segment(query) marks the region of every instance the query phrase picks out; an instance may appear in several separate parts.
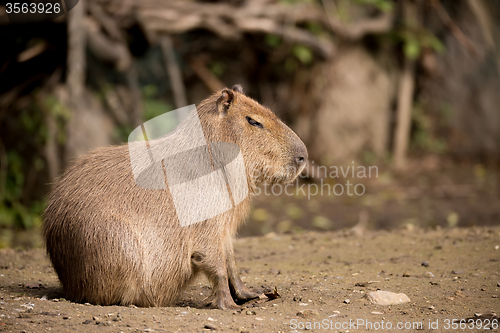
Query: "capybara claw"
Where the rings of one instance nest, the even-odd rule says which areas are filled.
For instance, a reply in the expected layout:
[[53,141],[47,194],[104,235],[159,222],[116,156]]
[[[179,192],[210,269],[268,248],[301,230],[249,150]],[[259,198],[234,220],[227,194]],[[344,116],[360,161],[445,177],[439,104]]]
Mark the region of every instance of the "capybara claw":
[[213,301],[211,305],[215,308],[223,310],[230,309],[236,310],[241,308],[241,306],[240,306],[235,303],[231,297],[227,298],[228,297],[221,297]]
[[246,301],[258,298],[262,293],[263,292],[257,289],[245,288],[244,289],[238,290],[235,294],[235,298],[240,301]]

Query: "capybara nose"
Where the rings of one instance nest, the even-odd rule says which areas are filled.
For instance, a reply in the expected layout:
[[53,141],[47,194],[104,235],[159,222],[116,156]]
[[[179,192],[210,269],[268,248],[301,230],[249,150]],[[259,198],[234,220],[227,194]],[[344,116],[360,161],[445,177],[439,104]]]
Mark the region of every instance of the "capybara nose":
[[295,154],[295,162],[299,167],[303,166],[306,162],[308,157],[308,153],[306,148],[303,144],[295,148],[296,153]]

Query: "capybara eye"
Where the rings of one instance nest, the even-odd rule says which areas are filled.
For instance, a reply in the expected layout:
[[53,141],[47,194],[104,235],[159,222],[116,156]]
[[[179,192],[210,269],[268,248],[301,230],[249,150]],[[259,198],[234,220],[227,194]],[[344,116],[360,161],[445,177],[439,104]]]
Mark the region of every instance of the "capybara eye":
[[263,125],[262,124],[247,116],[246,118],[249,124],[253,126],[260,127],[258,128],[263,128]]

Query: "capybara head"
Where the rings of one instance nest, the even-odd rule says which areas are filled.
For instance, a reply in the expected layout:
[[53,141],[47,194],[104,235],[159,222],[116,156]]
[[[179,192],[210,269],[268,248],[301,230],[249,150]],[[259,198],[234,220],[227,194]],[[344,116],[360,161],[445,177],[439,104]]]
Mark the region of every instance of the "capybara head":
[[271,183],[291,182],[301,173],[305,166],[308,156],[307,150],[301,139],[270,110],[244,94],[241,86],[236,85],[231,89],[225,88],[208,99],[198,106],[198,109],[202,124],[209,124],[204,126],[206,135],[210,141],[222,141],[235,143],[240,147],[250,181],[255,184],[265,181]]

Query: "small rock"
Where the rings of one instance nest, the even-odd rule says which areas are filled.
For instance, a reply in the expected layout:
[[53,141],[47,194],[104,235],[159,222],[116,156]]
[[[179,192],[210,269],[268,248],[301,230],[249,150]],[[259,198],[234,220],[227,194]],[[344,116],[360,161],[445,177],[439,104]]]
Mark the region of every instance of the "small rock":
[[431,272],[426,272],[426,276],[430,278],[431,278],[435,277],[433,273]]
[[238,333],[249,333],[249,330],[243,327],[239,327],[238,329]]
[[246,315],[256,315],[256,312],[253,310],[247,310],[246,313]]
[[95,323],[99,326],[111,326],[111,322],[109,321],[105,321],[107,322],[101,322],[97,323],[97,322]]
[[350,304],[351,303],[350,299],[345,299],[344,302],[346,304]]
[[373,304],[382,305],[393,305],[406,303],[411,301],[408,296],[402,293],[395,293],[387,291],[382,291],[378,291],[372,292],[367,293],[365,297]]
[[319,312],[315,310],[311,310],[307,309],[308,310],[303,310],[299,311],[296,315],[302,318],[309,318],[317,316],[319,316]]
[[293,301],[299,302],[303,299],[302,298],[297,296],[293,298]]
[[500,287],[500,282],[498,282],[497,285],[497,287]]
[[25,287],[29,289],[39,289],[41,287],[40,283],[27,283],[29,284],[25,284]]
[[63,319],[67,320],[71,318],[72,317],[67,316],[63,316]]
[[205,324],[204,327],[206,329],[213,330],[217,330],[217,328],[213,325],[209,323]]
[[461,270],[452,270],[452,274],[458,275],[463,273],[463,271]]
[[405,277],[410,277],[410,274],[406,272],[404,272],[402,276]]
[[81,323],[83,324],[89,324],[93,322],[92,320],[85,320],[85,321]]
[[373,311],[375,312],[371,312],[371,314],[380,315],[385,314],[382,312]]
[[421,266],[428,267],[429,267],[429,263],[425,261],[421,263]]

